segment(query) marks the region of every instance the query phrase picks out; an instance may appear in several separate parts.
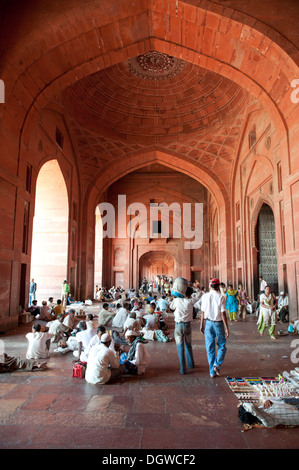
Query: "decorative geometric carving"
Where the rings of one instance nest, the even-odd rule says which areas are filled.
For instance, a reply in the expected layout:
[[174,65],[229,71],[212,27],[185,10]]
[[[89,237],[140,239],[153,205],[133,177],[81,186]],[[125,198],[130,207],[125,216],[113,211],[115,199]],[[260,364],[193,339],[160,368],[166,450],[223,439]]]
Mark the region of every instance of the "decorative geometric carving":
[[150,80],[164,80],[172,78],[176,76],[184,70],[186,65],[186,62],[166,54],[155,51],[151,51],[143,55],[141,55],[129,61],[129,69],[131,73],[139,78]]

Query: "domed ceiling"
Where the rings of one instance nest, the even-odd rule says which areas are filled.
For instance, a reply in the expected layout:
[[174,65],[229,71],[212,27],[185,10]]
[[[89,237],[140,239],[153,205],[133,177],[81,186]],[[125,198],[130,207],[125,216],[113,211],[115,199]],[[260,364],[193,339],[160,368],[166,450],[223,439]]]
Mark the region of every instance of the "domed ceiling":
[[154,51],[100,71],[84,78],[64,90],[59,99],[67,111],[77,143],[83,166],[89,176],[112,159],[148,148],[155,148],[187,156],[211,168],[219,158],[223,160],[223,164],[231,166],[237,142],[248,104],[253,99],[246,91],[235,83],[220,75],[179,59]]

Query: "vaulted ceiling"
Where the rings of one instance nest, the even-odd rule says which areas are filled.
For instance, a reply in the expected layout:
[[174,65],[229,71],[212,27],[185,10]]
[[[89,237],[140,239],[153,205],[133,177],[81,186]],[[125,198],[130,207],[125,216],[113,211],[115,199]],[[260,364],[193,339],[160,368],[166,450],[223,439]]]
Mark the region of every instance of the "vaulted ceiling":
[[[12,0],[0,3],[0,54],[3,65],[9,64],[10,77],[19,74],[23,81],[14,91],[17,103],[30,106],[31,94],[45,106],[48,99],[59,103],[64,110],[77,151],[84,181],[92,185],[95,176],[115,159],[143,153],[154,149],[192,161],[211,177],[220,173],[224,189],[230,190],[233,167],[248,108],[258,101],[247,90],[257,95],[255,71],[261,74],[261,91],[272,85],[280,100],[285,96],[290,82],[282,75],[285,64],[280,55],[283,49],[293,61],[298,62],[298,26],[299,4],[297,0],[282,0],[184,0],[176,2],[170,0],[129,2],[125,0],[84,0],[63,0],[56,2],[49,0]],[[246,89],[227,78],[212,71],[214,67],[200,68],[198,60],[182,61],[179,53],[174,57],[162,53],[163,45],[169,41],[175,47],[181,44],[199,57],[202,53],[209,60],[211,52],[210,42],[216,46],[213,53],[221,65],[231,64],[231,72],[239,71],[241,61],[246,84]],[[202,30],[192,29],[192,25],[206,30],[202,43],[199,48],[192,37],[192,31],[199,35]],[[153,49],[148,52],[148,38],[160,38],[160,53]],[[140,39],[147,53],[132,57]],[[276,68],[269,69],[272,63],[280,61],[281,78],[276,72]],[[103,59],[98,67],[92,61],[102,54]],[[242,39],[231,44],[220,39],[224,38]],[[244,54],[246,41],[254,52]],[[270,41],[281,47],[281,51],[269,47]],[[263,44],[257,32],[270,39]],[[266,91],[266,105],[274,105]],[[109,63],[109,52],[118,56],[114,60]],[[260,61],[260,54],[266,60],[266,50],[271,60]],[[194,7],[210,14],[199,14]],[[30,96],[25,95],[30,85]],[[107,59],[107,68],[102,67]],[[235,50],[236,43],[241,50]]]
[[224,77],[195,65],[162,53],[152,51],[127,61],[105,69],[86,77],[64,90],[57,98],[67,114],[78,149],[85,177],[92,177],[95,171],[114,159],[126,155],[144,151],[153,147],[166,152],[184,156],[198,162],[202,166],[218,172],[220,163],[223,182],[229,184],[231,172],[238,141],[248,106],[254,101],[250,94],[237,84]]

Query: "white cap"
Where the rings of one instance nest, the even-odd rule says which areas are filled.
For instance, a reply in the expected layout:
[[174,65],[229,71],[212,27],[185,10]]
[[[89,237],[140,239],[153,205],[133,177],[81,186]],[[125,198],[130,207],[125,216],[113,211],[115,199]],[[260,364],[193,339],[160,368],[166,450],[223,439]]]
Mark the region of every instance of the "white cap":
[[284,295],[285,293],[286,292],[282,291],[281,290],[280,295]]
[[135,336],[135,332],[132,330],[126,330],[125,335],[125,337],[131,336]]
[[101,343],[108,343],[109,341],[113,341],[112,340],[111,336],[107,333],[105,333],[101,336],[100,341],[101,339]]

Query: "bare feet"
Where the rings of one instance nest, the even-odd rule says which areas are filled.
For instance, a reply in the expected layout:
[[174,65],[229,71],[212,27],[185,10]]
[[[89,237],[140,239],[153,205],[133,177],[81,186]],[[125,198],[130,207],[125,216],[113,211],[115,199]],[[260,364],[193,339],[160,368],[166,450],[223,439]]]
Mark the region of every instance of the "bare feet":
[[40,370],[44,370],[47,369],[47,363],[45,362],[41,363],[35,362],[33,367]]

